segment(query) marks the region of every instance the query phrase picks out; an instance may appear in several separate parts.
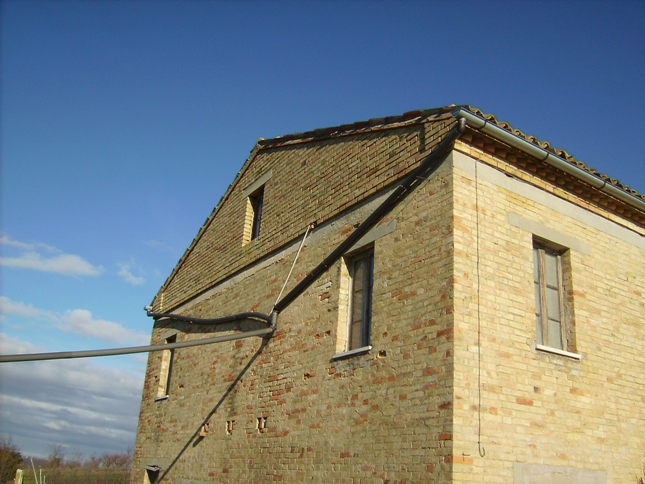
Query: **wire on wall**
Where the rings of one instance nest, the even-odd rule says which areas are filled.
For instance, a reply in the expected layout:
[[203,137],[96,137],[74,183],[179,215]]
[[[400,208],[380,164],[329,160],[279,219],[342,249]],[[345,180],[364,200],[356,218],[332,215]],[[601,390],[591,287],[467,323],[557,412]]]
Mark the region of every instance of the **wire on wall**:
[[287,276],[274,305],[274,309],[281,297],[287,284],[290,277],[294,268],[300,253],[304,245],[306,239],[311,228],[315,225],[313,223],[308,225],[300,245],[296,254],[294,260]]
[[480,238],[479,217],[478,177],[478,161],[475,159],[475,196],[476,218],[476,261],[477,283],[477,331],[478,365],[478,448],[480,457],[484,457],[486,453],[481,441],[482,429],[481,402],[482,398],[481,373],[481,315],[480,292],[481,288],[479,238]]

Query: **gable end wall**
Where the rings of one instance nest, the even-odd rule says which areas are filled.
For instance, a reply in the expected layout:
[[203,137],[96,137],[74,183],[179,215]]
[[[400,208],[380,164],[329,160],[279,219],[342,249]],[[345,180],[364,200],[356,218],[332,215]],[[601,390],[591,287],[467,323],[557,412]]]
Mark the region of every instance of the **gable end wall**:
[[[256,155],[222,204],[215,212],[211,221],[155,300],[154,311],[168,311],[301,236],[311,222],[323,223],[338,216],[351,207],[367,199],[403,177],[418,165],[420,154],[429,153],[456,122],[448,114],[419,124],[273,148],[263,148]],[[261,234],[259,238],[243,246],[246,201],[242,191],[271,169],[272,177],[265,185],[264,204]]]
[[[373,310],[370,353],[335,361],[341,310],[341,261],[337,262],[318,281],[279,316],[277,333],[263,346],[259,338],[177,350],[168,400],[154,401],[160,363],[158,353],[150,354],[140,417],[132,482],[143,482],[141,462],[157,461],[165,465],[163,482],[306,482],[394,481],[449,482],[454,458],[452,451],[453,416],[452,381],[453,368],[452,225],[452,187],[449,163],[445,164],[390,215],[388,230],[375,229]],[[241,273],[234,282],[215,286],[204,299],[195,300],[184,308],[187,314],[237,313],[260,302],[264,310],[273,303],[296,253],[294,247],[268,264],[253,265]],[[352,229],[383,200],[385,193],[364,205],[357,205],[332,222],[317,227],[304,248],[295,267],[292,284],[342,241]],[[234,329],[251,329],[254,323],[213,327],[158,321],[153,331],[153,342],[159,342],[170,326],[179,328],[178,340],[203,338]],[[196,435],[204,422],[210,422],[208,433],[201,439]],[[256,421],[266,417],[267,429],[259,432]],[[226,433],[226,424],[234,420],[232,433]]]

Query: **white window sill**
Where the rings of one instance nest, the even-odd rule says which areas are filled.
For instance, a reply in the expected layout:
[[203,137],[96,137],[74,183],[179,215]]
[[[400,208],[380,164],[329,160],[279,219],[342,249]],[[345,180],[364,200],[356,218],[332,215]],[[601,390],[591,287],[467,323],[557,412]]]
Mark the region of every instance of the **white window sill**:
[[538,344],[536,344],[536,350],[540,351],[559,355],[567,357],[581,361],[582,355],[551,347]]
[[330,360],[333,361],[348,358],[355,356],[362,355],[370,352],[373,346],[369,345],[363,347],[357,348],[346,352],[335,354]]
[[155,403],[156,401],[160,401],[167,400],[169,397],[169,395],[165,395],[165,396],[156,397],[155,399]]

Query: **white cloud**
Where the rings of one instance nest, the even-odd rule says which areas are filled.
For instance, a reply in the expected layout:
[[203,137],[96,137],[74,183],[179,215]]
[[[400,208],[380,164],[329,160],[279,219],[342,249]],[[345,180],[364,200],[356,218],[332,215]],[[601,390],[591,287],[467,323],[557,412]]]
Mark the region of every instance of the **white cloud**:
[[64,275],[82,275],[95,276],[100,274],[104,269],[94,266],[77,255],[63,254],[50,258],[43,258],[40,254],[32,252],[27,252],[18,257],[6,257],[0,258],[0,265],[19,268],[30,269],[45,272],[52,272]]
[[135,285],[139,285],[144,283],[145,279],[142,277],[134,276],[131,271],[131,267],[130,264],[124,263],[117,263],[120,269],[118,273],[124,280],[130,284]]
[[51,312],[36,308],[30,304],[26,304],[22,302],[16,302],[4,296],[0,296],[0,314],[7,315],[13,314],[28,318],[50,320],[56,320],[56,316]]
[[[51,443],[63,443],[66,447],[82,450],[86,455],[125,451],[128,446],[133,447],[144,372],[133,372],[111,368],[105,368],[88,359],[63,361],[4,363],[0,368],[2,375],[0,382],[0,407],[2,414],[0,421],[0,433],[12,435],[14,441],[25,454],[46,454]],[[0,349],[10,348],[13,352],[18,347],[31,350],[35,349],[32,345],[0,334]]]
[[149,343],[149,335],[139,332],[132,331],[115,322],[98,319],[94,319],[90,311],[82,309],[68,311],[61,317],[57,327],[64,331],[95,338],[106,341],[131,345],[145,345]]
[[62,315],[36,308],[29,304],[13,301],[7,297],[0,295],[0,312],[3,316],[10,315],[15,315],[43,321],[53,322],[55,327],[62,331],[109,342],[123,344],[129,346],[146,345],[150,343],[149,334],[130,330],[118,323],[100,319],[95,319],[90,311],[85,309],[76,309],[67,311]]
[[[15,257],[0,257],[0,265],[10,267],[28,269],[46,272],[51,272],[71,276],[95,276],[103,273],[103,268],[95,266],[77,255],[71,254],[64,254],[60,250],[42,243],[30,244],[10,239],[8,236],[4,235],[0,238],[0,244],[19,249],[23,252]],[[51,254],[55,253],[56,255],[43,256],[39,251]]]
[[42,347],[38,347],[28,342],[18,340],[14,338],[10,337],[3,333],[0,333],[0,354],[23,354],[40,352],[44,351]]
[[39,248],[44,250],[48,252],[62,252],[54,247],[41,243],[33,243],[35,244],[26,243],[14,240],[4,234],[3,236],[0,236],[0,244],[19,248],[28,251],[35,251]]

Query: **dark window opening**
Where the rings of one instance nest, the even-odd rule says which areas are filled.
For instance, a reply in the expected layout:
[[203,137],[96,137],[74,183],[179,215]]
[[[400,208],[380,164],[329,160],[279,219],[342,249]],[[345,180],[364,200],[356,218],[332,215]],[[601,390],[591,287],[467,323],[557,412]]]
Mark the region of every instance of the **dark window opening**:
[[349,327],[348,350],[352,350],[370,345],[371,318],[372,302],[373,270],[374,255],[372,250],[360,254],[349,261],[349,268],[351,281],[350,296],[349,319]]
[[[169,395],[171,379],[172,379],[173,365],[174,355],[175,350],[171,348],[169,356],[167,376],[166,385],[166,390]],[[176,335],[173,335],[166,340],[167,344],[171,344],[176,342]]]
[[156,484],[158,480],[160,472],[158,469],[146,469],[146,475],[145,484]]
[[[168,349],[162,351],[162,356],[160,376],[157,398],[160,398],[168,396],[170,392],[170,387],[172,375],[174,354],[174,349]],[[177,335],[172,335],[165,340],[165,344],[171,344],[176,342]]]
[[259,189],[249,197],[253,213],[252,223],[251,230],[251,240],[258,238],[260,233],[263,205],[264,191],[264,187],[262,187]]

